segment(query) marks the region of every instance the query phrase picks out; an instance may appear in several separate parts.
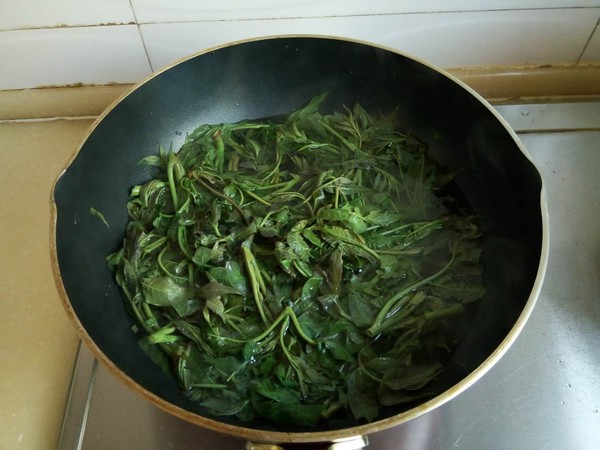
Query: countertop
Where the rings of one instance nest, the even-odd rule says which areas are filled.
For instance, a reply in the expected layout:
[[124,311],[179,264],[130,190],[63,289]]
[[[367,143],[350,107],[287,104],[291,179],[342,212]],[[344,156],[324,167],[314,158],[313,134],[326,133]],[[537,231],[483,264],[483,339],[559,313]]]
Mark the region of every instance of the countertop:
[[0,305],[0,328],[2,335],[0,351],[0,449],[42,449],[55,448],[62,419],[68,385],[78,341],[74,329],[65,315],[54,284],[49,257],[49,193],[55,177],[91,123],[90,120],[57,120],[47,122],[0,124],[0,141],[3,147],[0,156],[2,175],[0,179],[0,248],[2,252],[0,263],[3,284]]
[[51,269],[49,245],[50,211],[50,194],[54,181],[92,123],[94,116],[122,91],[123,87],[99,88],[86,90],[73,89],[11,92],[0,92],[0,218],[0,276],[2,283],[0,302],[0,449],[46,450],[57,448],[71,376],[79,340],[64,311],[55,286]]
[[3,335],[0,344],[0,449],[25,449],[32,450],[53,449],[57,447],[66,404],[68,391],[79,341],[64,311],[55,287],[49,258],[50,194],[54,181],[83,138],[94,119],[126,86],[82,88],[12,92],[0,92],[0,193],[0,248],[2,252],[0,266],[3,288],[0,297],[0,329]]

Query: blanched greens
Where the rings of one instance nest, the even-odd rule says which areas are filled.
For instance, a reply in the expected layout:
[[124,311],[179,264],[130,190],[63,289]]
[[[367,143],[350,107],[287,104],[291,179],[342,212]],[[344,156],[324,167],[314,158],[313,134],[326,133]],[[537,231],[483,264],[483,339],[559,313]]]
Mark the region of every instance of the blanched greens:
[[157,177],[132,189],[128,210],[130,218],[122,248],[107,258],[141,332],[140,344],[157,363],[176,376],[185,392],[213,415],[234,415],[244,420],[259,418],[273,422],[310,426],[335,415],[351,414],[357,419],[374,421],[382,407],[413,401],[431,393],[425,387],[439,373],[458,333],[453,328],[453,319],[460,319],[466,304],[482,297],[479,233],[475,218],[463,212],[446,187],[451,178],[430,158],[422,142],[398,131],[392,117],[372,117],[360,105],[329,115],[319,113],[324,94],[282,120],[201,126],[188,136],[180,151],[149,156],[142,162],[158,168]]

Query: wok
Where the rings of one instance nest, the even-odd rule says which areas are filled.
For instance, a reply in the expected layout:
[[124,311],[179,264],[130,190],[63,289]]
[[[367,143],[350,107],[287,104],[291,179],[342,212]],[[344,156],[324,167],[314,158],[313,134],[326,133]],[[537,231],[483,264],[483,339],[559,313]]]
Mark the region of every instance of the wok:
[[[354,436],[366,435],[405,422],[438,407],[470,386],[496,362],[515,339],[530,314],[542,282],[547,256],[546,212],[541,178],[514,132],[484,100],[459,81],[432,66],[396,52],[362,42],[311,36],[291,36],[259,39],[232,44],[194,55],[152,76],[129,90],[99,117],[57,181],[53,189],[51,255],[56,283],[65,308],[85,344],[129,387],[165,411],[197,425],[258,442],[287,443],[330,442]],[[131,186],[147,181],[151,174],[137,163],[146,155],[157,152],[159,146],[179,148],[187,132],[204,123],[233,122],[288,114],[325,90],[330,92],[323,108],[331,112],[358,102],[368,110],[388,111],[396,108],[402,124],[428,145],[431,155],[457,175],[455,181],[471,208],[481,219],[486,292],[466,335],[431,388],[438,394],[426,402],[384,409],[381,420],[368,424],[347,419],[331,421],[315,429],[284,428],[262,423],[243,423],[232,418],[215,418],[188,400],[175,381],[156,367],[139,347],[119,291],[104,258],[120,246],[128,216],[125,208]],[[89,213],[91,207],[103,213],[109,227]]]

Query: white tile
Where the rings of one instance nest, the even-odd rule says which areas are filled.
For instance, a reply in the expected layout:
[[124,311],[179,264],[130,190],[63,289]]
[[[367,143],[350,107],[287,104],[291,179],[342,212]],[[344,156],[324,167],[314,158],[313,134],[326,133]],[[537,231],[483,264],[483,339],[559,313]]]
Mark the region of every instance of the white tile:
[[13,29],[23,29],[62,26],[72,26],[134,23],[135,19],[129,0],[4,0],[0,0],[0,30]]
[[218,21],[141,25],[141,30],[153,69],[158,69],[182,57],[226,43],[243,39],[272,35],[291,34],[318,34],[363,40],[391,47],[441,67],[454,67],[562,63],[574,63],[580,54],[596,22],[600,9],[575,9],[571,10],[511,11],[447,13],[323,18],[228,21]]
[[589,63],[593,62],[598,63],[600,62],[600,20],[592,36],[581,57],[580,63]]
[[368,15],[398,13],[468,11],[584,7],[600,6],[600,0],[455,0],[450,2],[446,0],[422,0],[418,1],[406,0],[258,0],[251,1],[243,0],[200,1],[196,0],[131,0],[139,23],[184,22],[191,21],[212,20],[319,17],[326,16]]
[[511,65],[570,64],[576,62],[594,26],[600,9],[582,9],[509,11],[438,14],[431,21],[431,15],[414,26],[409,26],[397,32],[390,30],[381,38],[393,45],[402,47],[406,41],[408,51],[429,60],[442,67],[457,67]]
[[28,88],[43,86],[72,84],[76,83],[91,84],[102,84],[116,82],[136,82],[150,73],[150,68],[137,27],[133,25],[6,31],[0,32],[0,59],[2,66],[0,73],[0,90]]

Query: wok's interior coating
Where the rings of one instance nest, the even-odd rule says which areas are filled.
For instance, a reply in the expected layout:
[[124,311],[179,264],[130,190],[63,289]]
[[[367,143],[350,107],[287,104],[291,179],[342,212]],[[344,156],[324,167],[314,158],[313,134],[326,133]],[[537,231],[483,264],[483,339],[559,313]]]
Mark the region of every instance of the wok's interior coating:
[[[162,373],[139,348],[131,329],[133,322],[125,312],[121,295],[103,258],[120,246],[127,220],[126,204],[131,187],[151,177],[147,169],[137,164],[146,155],[158,152],[158,145],[180,147],[184,135],[203,123],[231,122],[287,114],[323,91],[331,91],[324,106],[328,113],[358,102],[369,111],[397,109],[403,125],[430,146],[431,153],[451,170],[458,170],[456,180],[474,211],[482,217],[486,292],[474,324],[435,387],[440,391],[452,387],[478,367],[507,337],[528,301],[539,269],[542,247],[541,180],[538,172],[521,150],[508,130],[478,98],[452,79],[426,65],[390,51],[355,42],[311,37],[291,37],[244,42],[192,57],[147,80],[118,102],[97,124],[55,187],[57,264],[66,295],[67,310],[72,311],[99,352],[127,376],[153,394],[185,410],[204,416],[202,409],[188,401],[174,380]],[[271,430],[271,425],[241,423],[231,418],[211,418],[217,421],[248,428]],[[336,430],[359,425],[352,421],[330,422],[317,431]],[[90,206],[104,214],[110,228],[89,213]],[[407,408],[397,407],[384,410],[383,419],[402,412]],[[292,426],[283,432],[296,432]]]

